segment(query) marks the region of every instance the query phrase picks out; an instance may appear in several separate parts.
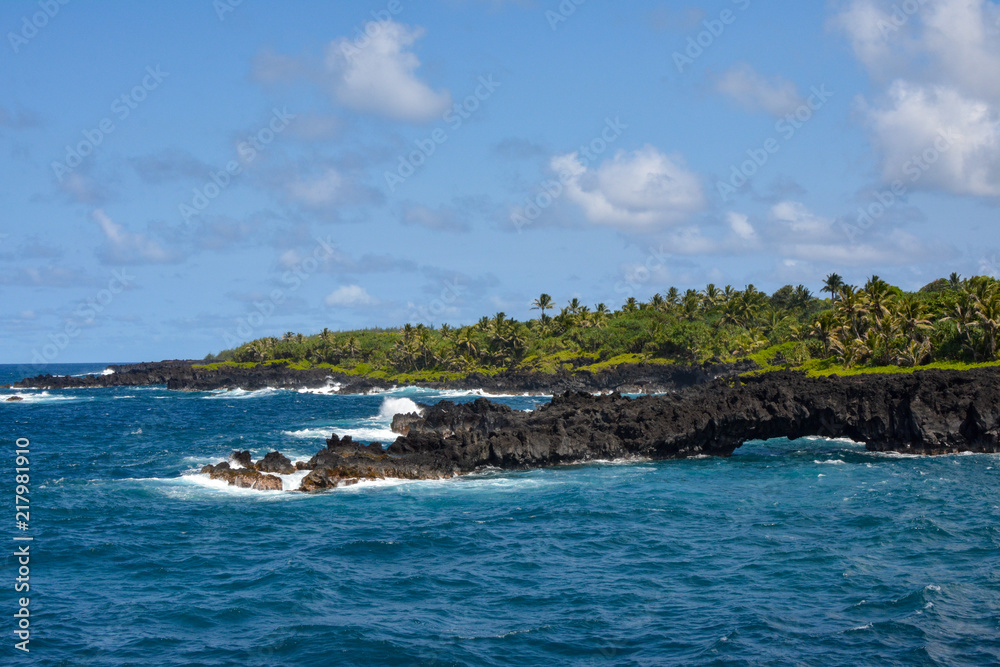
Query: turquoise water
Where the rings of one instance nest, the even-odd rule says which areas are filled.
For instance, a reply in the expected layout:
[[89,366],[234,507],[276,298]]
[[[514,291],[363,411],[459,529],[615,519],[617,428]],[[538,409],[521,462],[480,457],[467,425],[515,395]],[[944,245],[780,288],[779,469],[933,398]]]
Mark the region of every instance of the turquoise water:
[[[749,443],[729,459],[594,464],[524,472],[495,472],[455,480],[355,486],[316,496],[245,491],[209,484],[196,470],[238,448],[308,458],[332,431],[365,439],[387,437],[388,413],[408,400],[435,401],[443,394],[415,389],[364,397],[289,392],[185,393],[143,388],[21,392],[23,403],[0,402],[6,454],[0,463],[9,514],[5,539],[13,545],[14,439],[32,440],[32,630],[30,659],[13,650],[13,624],[2,632],[4,664],[75,665],[300,665],[363,664],[510,665],[521,664],[656,665],[979,665],[1000,664],[1000,455],[913,458],[870,454],[854,443],[813,439]],[[13,614],[15,561],[4,559],[1,605]],[[544,398],[498,398],[520,409],[534,406]],[[53,367],[52,373],[99,371],[105,365]],[[20,376],[15,367],[0,367],[0,385]]]

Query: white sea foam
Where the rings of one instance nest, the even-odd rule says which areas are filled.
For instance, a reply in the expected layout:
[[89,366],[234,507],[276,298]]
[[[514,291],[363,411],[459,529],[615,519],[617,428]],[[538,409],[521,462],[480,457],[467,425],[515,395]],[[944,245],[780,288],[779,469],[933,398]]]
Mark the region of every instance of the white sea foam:
[[209,393],[209,395],[202,397],[206,399],[245,399],[263,397],[273,395],[281,390],[273,388],[267,387],[263,389],[251,391],[241,389],[229,390],[215,390]]
[[[7,405],[12,405],[42,403],[81,400],[92,400],[88,397],[83,397],[71,395],[52,394],[48,390],[39,392],[26,392],[10,394],[0,394],[0,403]],[[9,401],[8,399],[14,396],[19,397],[21,401]]]
[[[190,495],[191,486],[203,490],[209,490],[220,494],[266,498],[271,497],[280,497],[286,495],[286,491],[271,491],[243,488],[234,486],[222,479],[212,479],[206,474],[197,473],[183,475],[179,478],[168,479],[156,478],[147,481],[167,482],[163,487],[180,491],[181,495]],[[298,487],[297,483],[292,490]],[[288,490],[287,484],[284,489]]]
[[399,435],[388,428],[395,414],[422,413],[422,409],[410,398],[402,397],[385,397],[381,405],[378,414],[372,417],[356,421],[350,426],[334,426],[314,427],[288,431],[282,431],[285,435],[296,438],[311,439],[327,439],[333,432],[342,437],[349,436],[356,441],[369,442],[378,441],[384,443],[392,443]]
[[381,424],[374,423],[370,426],[361,426],[350,428],[333,426],[303,429],[292,431],[283,431],[283,434],[291,437],[311,440],[315,439],[326,440],[331,434],[336,433],[339,437],[350,436],[357,441],[369,442],[378,441],[384,443],[391,443],[400,435]]
[[439,400],[455,398],[462,398],[472,396],[490,398],[519,398],[526,397],[551,398],[551,394],[513,393],[500,394],[488,392],[480,388],[470,389],[437,389],[414,386],[394,386],[388,389],[372,389],[365,393],[369,395],[382,395],[389,394],[398,395],[402,394],[407,396]]
[[282,431],[283,435],[296,438],[308,439],[325,438],[329,437],[329,435],[335,431],[334,427],[330,426],[329,427],[309,428],[291,431],[288,430]]
[[845,465],[846,463],[845,461],[838,459],[832,459],[830,460],[814,460],[815,465],[816,464],[839,465]]
[[324,387],[314,388],[299,388],[298,393],[322,395],[335,395],[342,387],[341,383],[337,383],[330,380]]
[[378,418],[390,422],[396,414],[406,414],[413,413],[422,414],[423,410],[410,398],[384,398],[380,408]]
[[833,438],[821,436],[805,436],[800,439],[810,441],[819,441],[835,443],[851,446],[857,446],[864,447],[864,443],[851,440],[850,438]]
[[505,394],[491,393],[481,389],[471,389],[469,390],[425,390],[444,398],[456,398],[472,396],[491,398],[518,398],[527,397],[552,398],[550,394],[536,394],[526,393]]
[[[107,368],[101,371],[78,374],[72,375],[68,377],[76,377],[101,376],[106,376],[114,374],[115,372],[113,369]],[[57,375],[56,377],[67,377],[63,375],[64,376]]]

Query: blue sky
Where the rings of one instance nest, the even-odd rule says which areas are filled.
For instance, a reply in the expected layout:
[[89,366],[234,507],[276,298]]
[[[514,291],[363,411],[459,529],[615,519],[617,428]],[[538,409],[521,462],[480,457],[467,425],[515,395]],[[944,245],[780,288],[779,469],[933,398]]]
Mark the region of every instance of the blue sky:
[[613,305],[668,289],[751,283],[770,292],[788,282],[817,289],[830,271],[859,283],[872,273],[911,289],[956,270],[965,275],[1000,273],[996,217],[1000,186],[1000,6],[987,0],[855,0],[797,3],[726,0],[689,4],[648,1],[469,0],[290,2],[211,0],[152,3],[42,0],[0,3],[0,199],[0,332],[4,363],[197,358],[247,339],[291,331],[468,322],[498,311],[525,319],[537,294]]

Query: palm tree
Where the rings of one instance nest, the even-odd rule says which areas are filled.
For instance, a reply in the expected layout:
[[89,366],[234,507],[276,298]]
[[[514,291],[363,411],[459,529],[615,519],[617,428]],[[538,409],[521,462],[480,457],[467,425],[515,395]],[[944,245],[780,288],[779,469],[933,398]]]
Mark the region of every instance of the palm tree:
[[345,344],[344,350],[353,361],[356,357],[356,355],[360,352],[360,348],[358,344],[357,338],[354,336],[350,336],[347,340]]
[[532,310],[541,310],[541,321],[546,321],[545,311],[551,309],[555,308],[551,296],[543,292],[533,303]]
[[713,284],[711,283],[705,287],[703,300],[706,311],[718,305],[720,299],[723,293]]
[[606,304],[602,303],[598,303],[593,314],[592,319],[595,328],[603,328],[607,320],[610,315],[610,311]]
[[803,285],[796,286],[792,299],[792,307],[804,309],[808,307],[813,298],[810,290]]
[[836,321],[832,312],[826,311],[819,316],[810,329],[810,334],[822,343],[825,354],[830,354],[832,336],[836,325]]
[[691,289],[687,289],[682,300],[682,317],[685,319],[693,320],[696,316],[701,305],[701,296],[697,290]]
[[474,360],[478,358],[478,344],[471,327],[463,327],[460,332],[457,338],[457,345],[464,355]]
[[845,284],[838,293],[838,298],[836,311],[846,326],[850,326],[855,338],[861,338],[861,329],[860,324],[862,317],[867,311],[863,292],[857,290],[852,286]]
[[836,273],[832,273],[827,275],[824,281],[824,285],[821,291],[830,293],[832,302],[836,302],[841,290],[845,285],[842,277]]

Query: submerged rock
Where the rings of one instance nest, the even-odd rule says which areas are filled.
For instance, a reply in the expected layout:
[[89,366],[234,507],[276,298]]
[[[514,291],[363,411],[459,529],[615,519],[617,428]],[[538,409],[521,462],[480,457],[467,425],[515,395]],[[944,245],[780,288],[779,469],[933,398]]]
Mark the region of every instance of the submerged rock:
[[259,490],[281,491],[284,487],[282,480],[278,476],[263,474],[254,470],[241,469],[237,470],[227,469],[220,469],[221,464],[209,473],[211,479],[224,479],[228,484],[238,487]]
[[11,402],[24,401],[23,397],[18,396],[14,395],[16,396],[11,396],[5,399],[7,402]]

